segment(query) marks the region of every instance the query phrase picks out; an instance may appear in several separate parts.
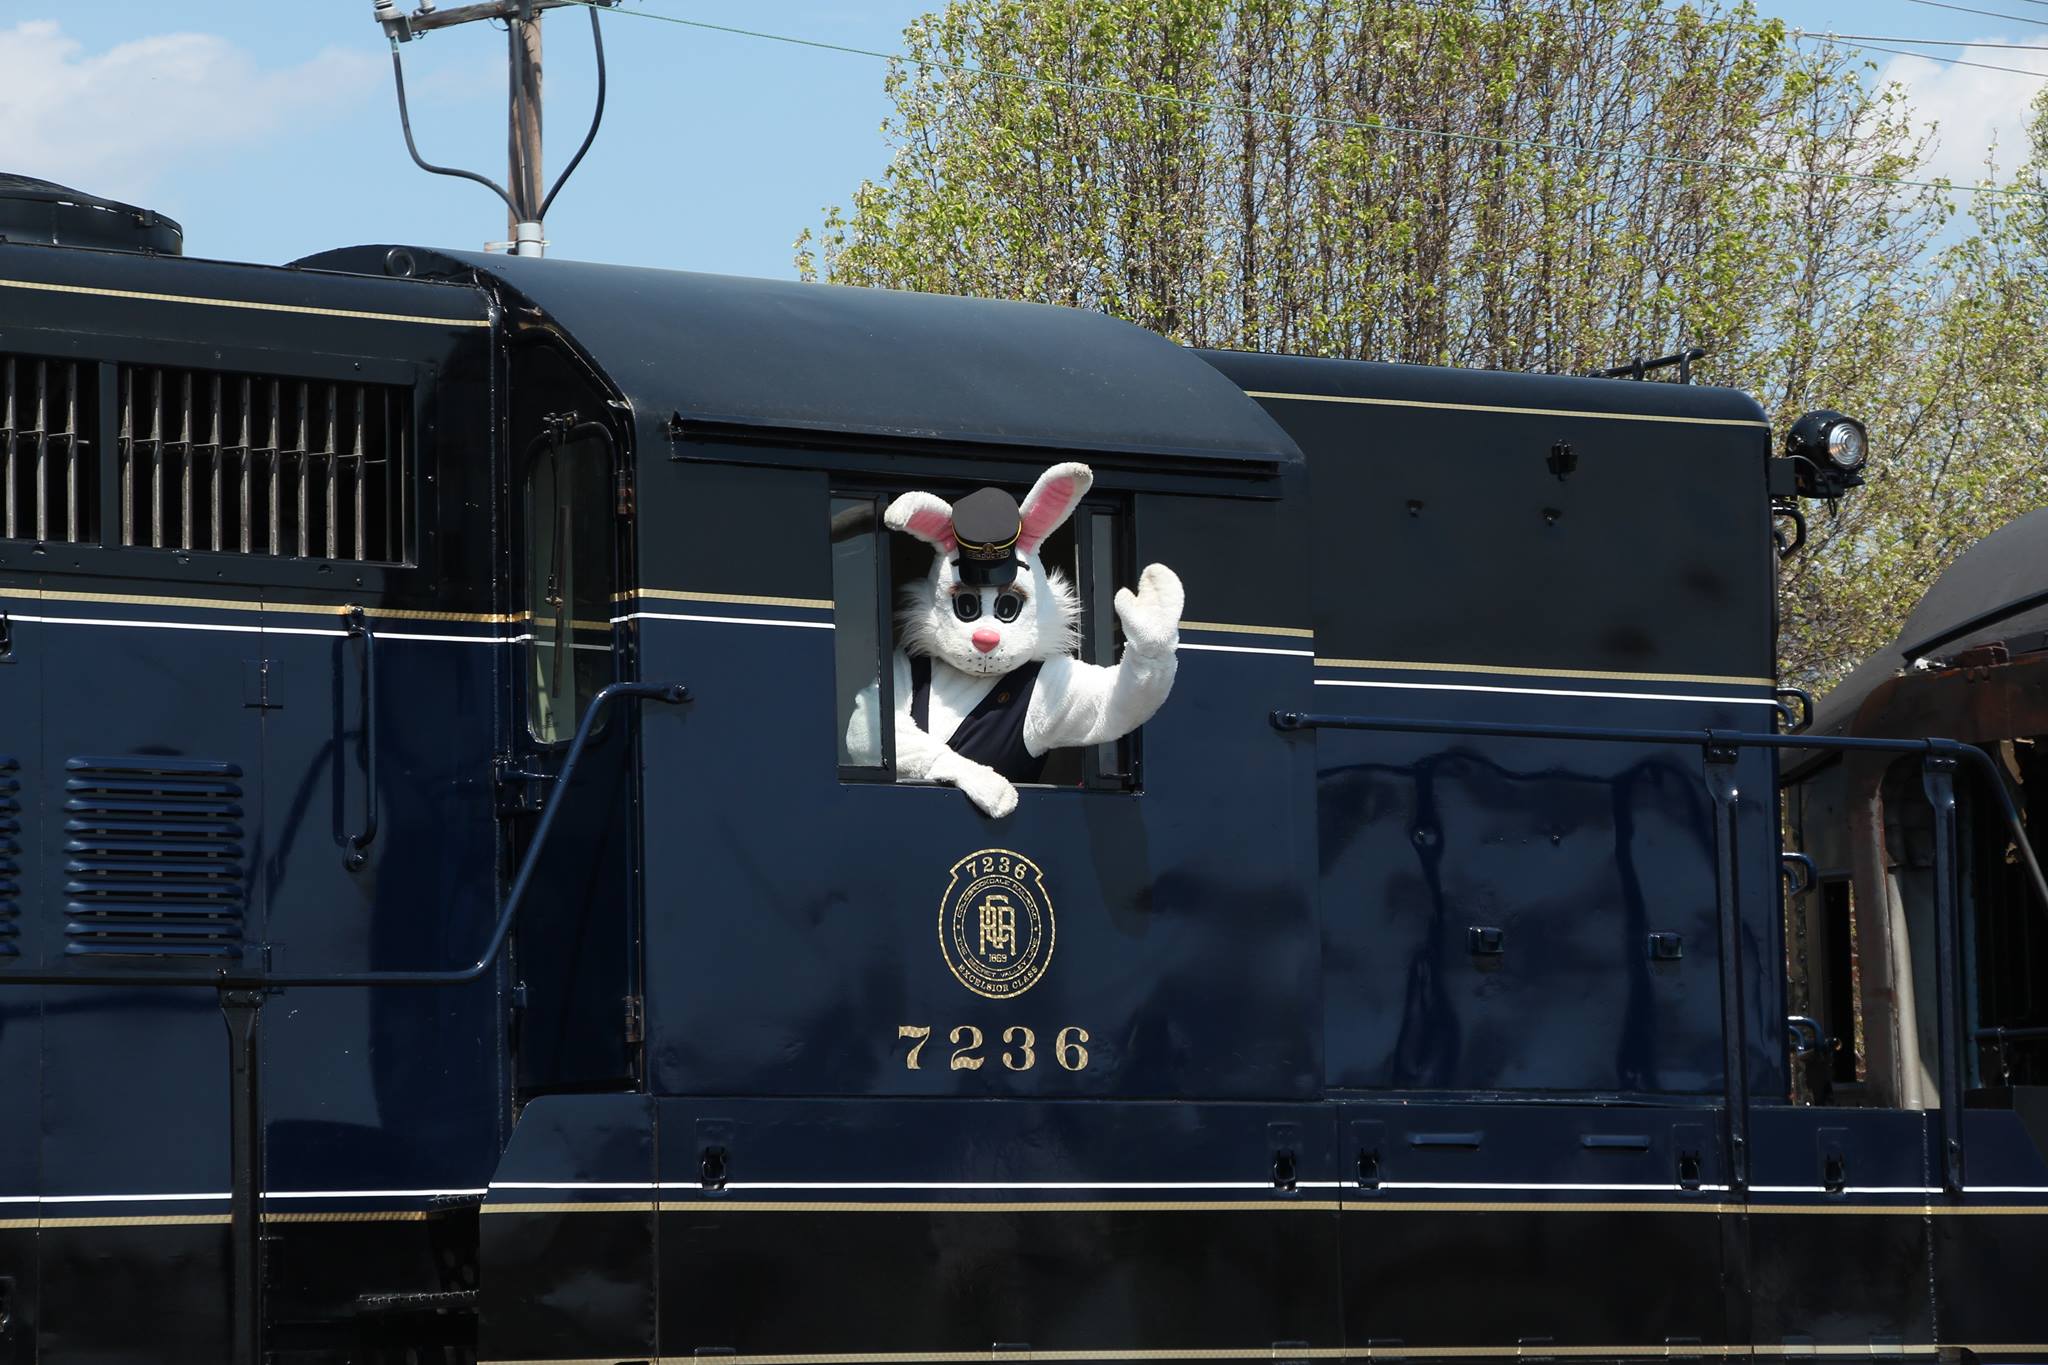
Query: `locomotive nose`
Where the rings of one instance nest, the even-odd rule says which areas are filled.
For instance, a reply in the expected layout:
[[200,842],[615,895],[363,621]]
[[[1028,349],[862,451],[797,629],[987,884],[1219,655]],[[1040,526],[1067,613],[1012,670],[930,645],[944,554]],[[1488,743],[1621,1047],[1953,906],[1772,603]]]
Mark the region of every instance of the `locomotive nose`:
[[985,653],[990,652],[996,648],[1000,641],[1000,636],[995,630],[984,628],[974,632],[970,639],[978,651]]

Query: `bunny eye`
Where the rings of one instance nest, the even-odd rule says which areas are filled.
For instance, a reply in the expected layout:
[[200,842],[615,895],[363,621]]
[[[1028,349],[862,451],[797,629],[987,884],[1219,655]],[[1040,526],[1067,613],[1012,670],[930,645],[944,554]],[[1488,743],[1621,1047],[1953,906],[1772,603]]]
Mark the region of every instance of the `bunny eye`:
[[1024,601],[1022,596],[1013,592],[1004,592],[997,595],[994,605],[994,614],[999,621],[1006,623],[1016,620],[1022,609]]
[[979,618],[982,610],[980,594],[972,591],[954,594],[953,605],[957,618],[964,622],[970,622]]

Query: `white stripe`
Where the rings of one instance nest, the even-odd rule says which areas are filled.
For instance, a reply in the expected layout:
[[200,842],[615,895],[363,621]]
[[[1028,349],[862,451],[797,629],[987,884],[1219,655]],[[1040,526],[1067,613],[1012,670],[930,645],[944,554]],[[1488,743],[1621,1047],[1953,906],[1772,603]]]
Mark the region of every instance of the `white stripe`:
[[[348,638],[348,630],[207,622],[152,621],[129,619],[56,617],[10,614],[13,621],[40,624],[192,631],[237,634],[261,634],[337,638]],[[533,640],[533,635],[485,636],[407,633],[375,629],[374,634],[379,641],[397,641],[476,644],[506,644]]]
[[1390,681],[1316,678],[1313,683],[1318,686],[1514,694],[1542,696],[1696,702],[1774,706],[1778,704],[1774,698],[1760,697],[1720,696],[1515,687],[1492,685],[1400,682]]
[[[884,1182],[732,1182],[723,1187],[730,1190],[902,1190],[943,1191],[1131,1191],[1271,1190],[1275,1188],[1270,1181],[1246,1181],[1230,1182],[1202,1181],[1016,1182]],[[700,1189],[699,1182],[660,1183],[661,1189]],[[1337,1182],[1325,1182],[1326,1187],[1337,1188]]]
[[[1174,1191],[1275,1190],[1270,1181],[971,1182],[731,1182],[722,1188],[730,1190],[821,1190],[1002,1191],[1084,1191],[1147,1190]],[[1418,1182],[1384,1181],[1376,1188],[1384,1190],[1511,1192],[1676,1192],[1683,1188],[1674,1183],[1625,1183]],[[529,1185],[496,1185],[492,1188],[647,1188],[651,1186],[567,1182]],[[1355,1189],[1355,1182],[1338,1180],[1320,1181],[1302,1180],[1295,1187],[1307,1189]],[[701,1189],[697,1182],[655,1183],[654,1189]],[[1727,1185],[1703,1184],[1695,1188],[1701,1192],[1726,1192]]]
[[[1274,1190],[1270,1181],[1102,1181],[1098,1182],[910,1181],[731,1182],[725,1190],[792,1191],[1219,1191]],[[698,1182],[493,1181],[488,1188],[268,1191],[265,1199],[354,1199],[476,1197],[497,1190],[702,1190]],[[1662,1183],[1493,1182],[1384,1181],[1379,1190],[1495,1192],[1608,1193],[1672,1193],[1683,1187]],[[228,1191],[182,1193],[0,1196],[0,1203],[89,1204],[220,1201],[232,1198]],[[1938,1187],[1851,1187],[1839,1194],[1931,1196],[1945,1192]],[[2048,1186],[1970,1186],[1967,1193],[2048,1195]],[[1827,1194],[1823,1186],[1751,1186],[1751,1194]],[[1297,1189],[1352,1189],[1350,1181],[1299,1181]],[[1701,1184],[1696,1193],[1726,1193],[1731,1187],[1721,1184]]]
[[229,1192],[203,1192],[178,1194],[110,1194],[59,1196],[44,1196],[38,1201],[47,1204],[145,1203],[150,1202],[177,1202],[226,1200],[232,1197]]
[[266,1192],[265,1197],[271,1199],[325,1199],[477,1197],[487,1194],[486,1188],[466,1188],[462,1189],[401,1189],[367,1190],[289,1191]]
[[1672,1183],[1527,1183],[1505,1182],[1419,1182],[1383,1181],[1378,1189],[1496,1192],[1632,1193],[1709,1192],[1724,1192],[1729,1188],[1723,1185],[1704,1184],[1689,1188]]
[[[1918,1197],[1943,1195],[1947,1192],[1941,1187],[1849,1187],[1832,1192],[1819,1185],[1769,1186],[1757,1185],[1751,1187],[1752,1193],[1787,1194],[1905,1195]],[[1994,1186],[1966,1184],[1963,1191],[1968,1194],[2003,1194],[2048,1195],[2048,1186]]]
[[612,625],[642,619],[651,620],[759,625],[833,630],[835,624],[828,622],[673,613],[646,612],[631,613],[611,618]]
[[[221,1201],[232,1198],[231,1192],[198,1192],[192,1193],[142,1194],[101,1194],[58,1196],[0,1196],[0,1203],[88,1204]],[[351,1199],[477,1197],[488,1193],[482,1188],[464,1189],[391,1189],[369,1190],[279,1191],[264,1192],[265,1199]]]
[[1294,657],[1314,658],[1314,650],[1303,650],[1227,645],[1201,644],[1181,641],[1179,649],[1212,652],[1224,652],[1259,655],[1274,655]]

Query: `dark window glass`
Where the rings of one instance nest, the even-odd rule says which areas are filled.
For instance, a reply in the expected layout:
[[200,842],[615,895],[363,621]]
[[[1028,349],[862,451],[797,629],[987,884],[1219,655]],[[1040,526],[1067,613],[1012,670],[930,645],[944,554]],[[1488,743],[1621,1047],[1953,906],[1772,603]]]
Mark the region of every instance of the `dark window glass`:
[[839,762],[841,767],[885,772],[894,746],[888,728],[872,722],[889,712],[893,680],[879,672],[886,642],[884,576],[879,555],[880,500],[872,496],[841,496],[831,499],[831,541],[834,584],[834,611]]
[[611,635],[612,559],[610,528],[611,448],[604,436],[592,434],[561,441],[543,436],[530,454],[525,481],[527,567],[524,606],[531,620],[528,726],[533,739],[546,744],[570,739],[588,702],[613,676]]

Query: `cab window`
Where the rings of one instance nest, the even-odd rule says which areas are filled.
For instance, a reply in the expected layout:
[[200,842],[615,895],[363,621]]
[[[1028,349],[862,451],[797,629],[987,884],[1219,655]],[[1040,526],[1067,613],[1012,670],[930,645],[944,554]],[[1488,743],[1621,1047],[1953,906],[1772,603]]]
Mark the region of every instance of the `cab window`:
[[523,608],[531,624],[528,646],[528,730],[542,744],[569,740],[592,697],[613,678],[611,627],[612,565],[610,502],[613,478],[611,442],[603,427],[562,415],[550,417],[529,445],[524,480],[526,565]]
[[[890,500],[904,489],[840,489],[832,495],[829,516],[833,573],[836,658],[835,715],[840,775],[845,781],[895,781],[894,728],[854,724],[864,694],[878,715],[892,714],[908,703],[896,693],[897,669],[883,666],[904,648],[902,610],[906,593],[923,583],[932,566],[934,550],[910,535],[890,533],[881,517]],[[1079,605],[1078,656],[1088,663],[1115,664],[1123,642],[1113,603],[1117,586],[1134,582],[1128,514],[1111,499],[1084,500],[1067,523],[1047,537],[1039,552],[1041,563],[1073,584]],[[1030,786],[1130,791],[1138,789],[1138,735],[1083,750],[1057,750],[1049,755],[1041,781]],[[944,498],[966,493],[967,489],[933,489]],[[1010,489],[1020,499],[1029,487]]]

